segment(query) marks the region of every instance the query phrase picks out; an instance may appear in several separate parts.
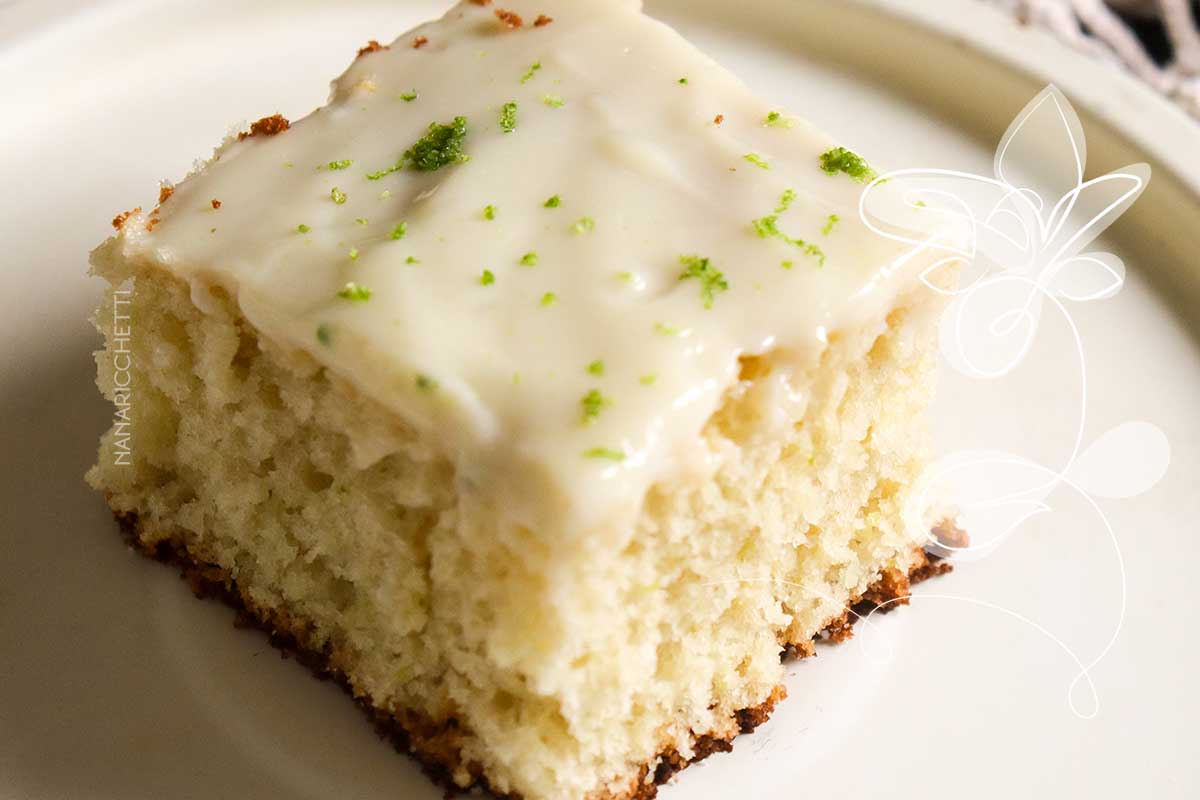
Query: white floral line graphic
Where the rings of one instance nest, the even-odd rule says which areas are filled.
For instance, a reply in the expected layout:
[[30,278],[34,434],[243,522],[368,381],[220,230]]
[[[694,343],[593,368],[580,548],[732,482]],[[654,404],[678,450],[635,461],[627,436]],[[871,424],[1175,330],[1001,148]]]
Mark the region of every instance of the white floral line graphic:
[[[869,626],[871,615],[893,602],[943,600],[969,604],[1014,618],[1055,643],[1079,670],[1067,688],[1067,705],[1078,718],[1094,719],[1101,708],[1092,672],[1117,643],[1125,621],[1127,602],[1125,563],[1116,534],[1096,498],[1129,498],[1149,490],[1163,477],[1171,457],[1166,435],[1149,421],[1129,421],[1115,426],[1083,449],[1088,398],[1084,342],[1064,300],[1079,303],[1111,298],[1125,285],[1125,267],[1119,258],[1108,252],[1080,253],[1135,201],[1150,180],[1149,166],[1137,164],[1085,181],[1086,145],[1079,119],[1067,99],[1051,84],[1035,97],[1009,126],[996,152],[993,177],[946,169],[903,169],[874,178],[860,196],[859,216],[873,232],[913,247],[883,271],[903,268],[917,253],[944,252],[919,278],[930,289],[952,298],[941,322],[941,350],[951,366],[970,378],[995,381],[1011,374],[1032,349],[1044,302],[1048,302],[1068,326],[1078,365],[1080,389],[1079,413],[1070,453],[1057,470],[1010,452],[962,450],[938,459],[924,471],[904,510],[905,522],[914,539],[924,538],[935,552],[952,552],[958,560],[987,557],[1009,539],[1024,523],[1053,509],[1047,498],[1058,487],[1072,488],[1101,522],[1112,549],[1119,577],[1119,605],[1111,633],[1094,656],[1086,660],[1046,625],[1001,605],[970,596],[920,593],[886,602],[864,615],[849,612]],[[939,511],[937,497],[955,496],[958,521],[971,535],[970,546],[951,546],[939,540],[928,524]],[[737,577],[708,584],[763,582],[794,587],[813,598],[834,601],[818,588],[774,578]],[[932,237],[913,236],[913,229],[930,229],[913,218],[917,214],[934,214],[944,223]],[[1087,686],[1091,707],[1083,711],[1074,696],[1079,686]],[[965,280],[949,275],[936,279],[940,270],[961,271]],[[886,193],[877,190],[895,180]]]
[[[945,169],[904,169],[880,175],[860,195],[859,216],[877,234],[921,250],[945,253],[919,276],[927,288],[952,298],[941,325],[941,351],[952,367],[972,379],[995,380],[1009,375],[1025,359],[1034,343],[1044,304],[1048,303],[1068,325],[1078,365],[1080,400],[1073,445],[1061,468],[1054,469],[1010,452],[961,450],[936,460],[924,473],[905,511],[909,530],[962,559],[988,556],[1033,517],[1052,510],[1047,497],[1060,486],[1075,490],[1100,520],[1113,550],[1120,581],[1119,611],[1110,636],[1094,657],[1085,660],[1042,625],[1018,613],[974,598],[919,594],[920,599],[952,599],[992,608],[1021,620],[1059,644],[1080,669],[1068,689],[1068,704],[1077,717],[1096,717],[1100,704],[1090,673],[1116,644],[1125,620],[1127,591],[1124,561],[1116,534],[1095,498],[1131,497],[1150,489],[1165,473],[1171,454],[1165,434],[1150,422],[1130,421],[1116,426],[1083,449],[1088,398],[1086,361],[1082,338],[1065,302],[1083,303],[1113,297],[1125,284],[1125,265],[1111,252],[1081,252],[1135,201],[1150,180],[1149,166],[1137,164],[1085,181],[1086,143],[1077,114],[1062,93],[1051,84],[1035,97],[1009,126],[996,151],[993,177]],[[951,547],[935,540],[927,523],[939,497],[957,497],[960,523],[972,535],[969,547]],[[933,237],[919,238],[910,232],[914,213],[945,223]],[[1081,712],[1073,694],[1082,681],[1092,693],[1092,710]],[[958,288],[951,276],[938,277],[943,270],[963,272]],[[893,180],[901,191],[879,192],[879,187]]]

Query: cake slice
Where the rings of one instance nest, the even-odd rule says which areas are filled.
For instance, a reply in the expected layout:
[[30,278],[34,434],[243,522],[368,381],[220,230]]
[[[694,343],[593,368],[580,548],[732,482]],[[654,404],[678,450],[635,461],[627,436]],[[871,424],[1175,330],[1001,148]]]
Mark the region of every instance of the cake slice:
[[910,578],[935,571],[902,512],[925,453],[939,298],[916,278],[933,257],[871,233],[858,219],[858,197],[873,173],[865,160],[749,90],[630,0],[508,0],[508,9],[469,1],[385,47],[372,42],[334,84],[329,104],[296,123],[268,116],[227,142],[186,181],[163,188],[158,207],[117,217],[118,233],[93,252],[92,267],[112,288],[96,319],[108,342],[97,358],[102,390],[120,409],[90,477],[141,550],[177,560],[344,682],[426,764],[459,788],[477,784],[525,800],[628,800],[653,796],[655,783],[758,723],[781,696],[781,652],[807,652],[822,630],[844,636],[848,608],[861,600],[903,598]]

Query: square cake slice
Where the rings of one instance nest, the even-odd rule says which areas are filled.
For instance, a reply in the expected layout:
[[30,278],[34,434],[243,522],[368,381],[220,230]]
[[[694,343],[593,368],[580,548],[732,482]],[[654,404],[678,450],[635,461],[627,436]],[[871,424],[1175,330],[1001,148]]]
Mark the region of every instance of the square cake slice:
[[225,142],[205,165],[176,186],[163,186],[158,207],[117,217],[118,233],[93,252],[92,269],[112,286],[97,319],[108,345],[98,356],[100,387],[120,408],[90,477],[141,550],[178,560],[339,678],[426,764],[452,783],[530,800],[628,800],[653,796],[655,784],[759,722],[781,696],[781,652],[808,652],[822,630],[844,635],[847,609],[864,598],[904,597],[910,576],[934,571],[903,511],[924,458],[940,299],[917,279],[933,257],[872,233],[858,218],[858,199],[873,170],[856,154],[756,95],[630,0],[508,0],[509,9],[468,1],[385,47],[372,42],[334,84],[329,104],[294,124],[274,115]]

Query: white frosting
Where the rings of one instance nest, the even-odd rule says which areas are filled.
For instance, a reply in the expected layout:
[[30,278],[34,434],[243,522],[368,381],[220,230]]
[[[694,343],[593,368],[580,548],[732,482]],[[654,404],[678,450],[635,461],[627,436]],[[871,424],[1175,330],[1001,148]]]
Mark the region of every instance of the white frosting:
[[[526,25],[509,31],[487,7],[466,2],[381,51],[364,54],[334,83],[331,102],[282,134],[230,143],[208,167],[178,186],[152,232],[127,224],[126,244],[196,284],[220,284],[236,296],[246,316],[266,337],[304,350],[443,444],[456,463],[467,495],[491,503],[508,521],[568,534],[635,513],[649,485],[706,465],[698,434],[738,375],[738,356],[781,349],[801,369],[823,349],[827,332],[881,320],[900,289],[914,282],[914,268],[894,269],[902,247],[869,232],[857,219],[860,182],[820,170],[818,156],[838,143],[784,112],[791,126],[763,124],[775,108],[664,26],[642,15],[637,0],[507,0]],[[392,165],[435,123],[460,115],[468,119],[467,161],[427,173],[408,168],[373,181],[365,175]],[[787,189],[796,197],[777,223],[787,234],[820,246],[826,263],[783,240],[756,236],[751,220],[773,213]],[[681,255],[706,256],[729,284],[705,309],[699,279],[682,279]],[[590,424],[585,422],[581,399],[594,388],[608,400]],[[372,290],[366,303],[339,298],[338,291],[350,280]],[[510,100],[519,106],[515,132],[501,131],[499,109]],[[780,403],[802,391],[781,374]],[[621,461],[584,455],[596,447],[622,452]],[[595,221],[591,231],[572,230],[584,216]],[[832,213],[841,218],[830,233],[821,233]],[[408,224],[403,239],[390,238],[399,222]],[[542,12],[555,20],[547,26],[531,25]],[[520,264],[527,252],[538,253],[535,267]],[[347,196],[341,205],[330,199],[335,186]],[[428,376],[437,386],[418,388],[418,376]],[[410,45],[417,34],[429,39],[419,50]],[[479,280],[485,268],[496,278],[490,286]],[[543,206],[551,195],[561,196],[559,208]],[[345,170],[322,166],[352,159]],[[743,158],[753,152],[769,170]],[[587,371],[599,359],[603,376]],[[534,61],[542,66],[522,83]]]

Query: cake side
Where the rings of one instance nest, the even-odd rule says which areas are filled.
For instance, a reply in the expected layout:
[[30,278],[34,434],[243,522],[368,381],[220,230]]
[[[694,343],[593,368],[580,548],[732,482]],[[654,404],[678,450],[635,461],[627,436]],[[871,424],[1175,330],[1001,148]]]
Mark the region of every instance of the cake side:
[[[531,799],[620,796],[669,765],[686,763],[740,730],[745,711],[767,704],[780,683],[780,650],[799,650],[883,576],[903,575],[921,561],[915,540],[900,525],[905,490],[919,467],[926,443],[921,413],[929,395],[935,295],[921,292],[876,326],[831,336],[828,351],[801,388],[781,382],[774,365],[787,354],[742,359],[740,379],[704,430],[705,468],[690,480],[654,486],[633,528],[577,540],[557,538],[476,515],[459,497],[470,490],[438,446],[304,356],[265,342],[220,289],[198,290],[153,264],[128,255],[119,236],[96,252],[93,268],[116,286],[133,284],[132,315],[142,333],[133,343],[135,460],[115,466],[104,456],[88,477],[121,516],[137,516],[140,548],[168,547],[237,584],[239,597],[264,621],[289,631],[345,678],[356,696],[389,716],[412,720],[417,732],[451,725],[456,732],[452,779],[462,786],[484,779],[494,790]],[[111,358],[100,353],[100,387],[112,396]],[[443,752],[435,736],[425,750]]]

